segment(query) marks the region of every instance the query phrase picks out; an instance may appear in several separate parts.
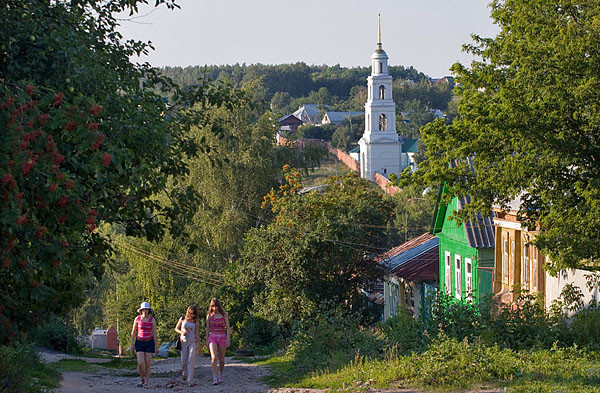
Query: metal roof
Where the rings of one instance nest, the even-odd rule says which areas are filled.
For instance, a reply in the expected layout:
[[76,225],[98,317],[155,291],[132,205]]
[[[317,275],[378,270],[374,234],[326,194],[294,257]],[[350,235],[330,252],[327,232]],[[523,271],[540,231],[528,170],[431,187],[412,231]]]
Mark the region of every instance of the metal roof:
[[402,152],[405,153],[417,153],[418,151],[418,140],[420,139],[412,138],[408,138],[402,137],[402,143],[403,141],[402,148]]
[[327,110],[326,115],[331,123],[343,123],[346,118],[350,118],[355,116],[364,115],[364,112],[342,112],[328,111]]
[[[493,211],[491,215],[484,217],[480,214],[478,214],[475,220],[470,220],[463,223],[468,241],[470,247],[477,248],[495,248],[495,234],[493,222],[493,218],[495,217],[495,213]],[[466,205],[471,202],[471,196],[460,198],[457,199],[457,206],[458,210],[462,209]]]
[[409,280],[437,280],[439,275],[438,267],[439,261],[439,239],[433,236],[429,233],[425,233],[411,240],[384,253],[379,255],[376,259],[389,272]]

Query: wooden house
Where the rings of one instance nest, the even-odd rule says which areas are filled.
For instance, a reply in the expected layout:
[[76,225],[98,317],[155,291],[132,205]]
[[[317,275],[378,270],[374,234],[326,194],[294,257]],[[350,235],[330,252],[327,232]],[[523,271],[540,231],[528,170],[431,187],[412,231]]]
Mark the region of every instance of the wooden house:
[[437,284],[439,280],[438,259],[439,252],[438,247],[438,239],[429,233],[425,233],[379,255],[376,259],[385,270],[383,291],[384,303],[384,314],[383,319],[387,320],[403,310],[415,317],[419,316],[437,291]]
[[439,193],[432,232],[439,240],[439,287],[441,293],[445,293],[462,301],[477,302],[483,297],[492,293],[495,239],[494,228],[491,216],[485,217],[481,216],[476,219],[457,225],[457,221],[450,219],[454,212],[460,210],[470,202],[470,197],[454,198],[447,204],[441,203],[442,195],[448,191],[444,184]]
[[543,268],[543,264],[550,261],[532,243],[538,232],[537,228],[528,228],[522,225],[518,218],[518,214],[520,207],[520,200],[516,199],[509,204],[505,211],[499,207],[494,207],[495,214],[494,221],[496,237],[495,262],[493,292],[502,302],[510,302],[515,300],[515,289],[532,294],[541,293],[546,307],[550,306],[555,299],[559,298],[563,288],[568,285],[575,285],[582,291],[584,305],[600,300],[599,288],[590,288],[587,284],[587,276],[592,272],[581,269],[564,269],[555,276],[550,276]]

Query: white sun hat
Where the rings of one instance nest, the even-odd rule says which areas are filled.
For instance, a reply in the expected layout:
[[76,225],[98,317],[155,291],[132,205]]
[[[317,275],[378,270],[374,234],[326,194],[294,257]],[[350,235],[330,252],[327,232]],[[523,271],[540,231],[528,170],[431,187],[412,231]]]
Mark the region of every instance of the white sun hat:
[[152,312],[153,311],[148,302],[142,302],[140,305],[140,306],[137,311],[138,313],[142,310],[144,309],[148,309]]

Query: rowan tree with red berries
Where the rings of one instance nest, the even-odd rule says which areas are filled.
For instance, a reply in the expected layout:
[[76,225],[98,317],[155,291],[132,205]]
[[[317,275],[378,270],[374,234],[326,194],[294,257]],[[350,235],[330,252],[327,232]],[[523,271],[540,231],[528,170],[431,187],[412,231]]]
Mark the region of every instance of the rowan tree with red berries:
[[[166,228],[176,237],[195,205],[195,194],[191,188],[178,184],[176,179],[188,172],[184,158],[208,151],[185,135],[189,126],[206,122],[201,105],[189,110],[194,102],[213,106],[230,105],[236,98],[226,86],[203,84],[184,92],[148,64],[134,64],[128,59],[152,50],[151,44],[125,39],[117,32],[118,16],[128,11],[132,16],[146,0],[56,0],[6,0],[0,6],[0,199],[0,344],[15,340],[37,318],[52,313],[61,314],[80,303],[95,277],[100,276],[110,248],[107,240],[97,229],[101,223],[109,223],[128,235],[144,236],[151,240],[160,238]],[[156,0],[156,6],[178,7],[173,0]],[[173,100],[168,104],[160,92],[172,91]]]

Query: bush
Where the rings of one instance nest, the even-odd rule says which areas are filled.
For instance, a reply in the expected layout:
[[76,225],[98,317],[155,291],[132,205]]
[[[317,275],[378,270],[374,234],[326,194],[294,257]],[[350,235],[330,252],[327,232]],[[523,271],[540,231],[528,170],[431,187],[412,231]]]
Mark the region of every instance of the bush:
[[590,305],[574,315],[570,325],[570,329],[573,341],[577,346],[584,347],[590,350],[596,351],[600,350],[600,335],[597,333],[600,332],[600,305],[596,302],[592,302]]
[[358,356],[373,357],[379,357],[383,352],[384,342],[376,338],[370,329],[364,329],[360,327],[358,322],[359,318],[340,308],[328,308],[326,304],[322,304],[319,311],[297,326],[291,340],[287,353],[292,356],[296,369],[302,371],[310,371],[328,369],[337,369]]
[[45,321],[40,323],[30,334],[30,338],[35,344],[45,348],[68,353],[75,353],[80,352],[81,346],[77,339],[77,330],[68,322],[56,316],[52,315]]
[[280,338],[280,334],[279,327],[274,323],[252,313],[244,322],[241,329],[241,341],[242,345],[249,345],[255,347],[269,346]]
[[465,338],[472,340],[479,336],[481,332],[481,322],[482,310],[485,314],[485,306],[461,302],[452,297],[445,294],[440,294],[436,300],[432,303],[431,310],[425,314],[430,316],[422,319],[426,330],[435,337],[441,332],[448,337],[461,341]]
[[44,388],[58,388],[59,373],[44,364],[42,364],[34,350],[29,346],[16,343],[10,346],[0,346],[0,391],[4,393],[11,393],[15,392],[28,393],[35,393],[44,391]]
[[387,341],[388,346],[394,346],[399,354],[409,354],[415,352],[421,352],[426,348],[430,341],[428,338],[423,321],[412,317],[406,313],[401,313],[381,324],[380,330]]

